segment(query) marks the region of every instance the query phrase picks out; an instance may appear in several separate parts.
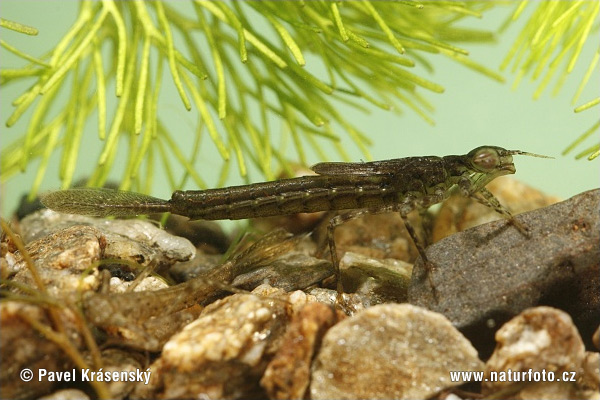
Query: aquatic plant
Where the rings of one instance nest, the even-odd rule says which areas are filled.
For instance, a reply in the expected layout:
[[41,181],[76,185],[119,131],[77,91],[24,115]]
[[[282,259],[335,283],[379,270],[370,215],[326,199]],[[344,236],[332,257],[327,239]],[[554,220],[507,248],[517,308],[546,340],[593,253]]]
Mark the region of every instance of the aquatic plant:
[[[345,132],[368,159],[369,136],[352,126],[335,108],[341,101],[361,110],[368,104],[398,112],[409,108],[431,123],[431,108],[421,90],[442,93],[443,87],[409,70],[416,65],[432,70],[427,54],[447,57],[501,82],[503,77],[468,58],[468,52],[452,43],[459,41],[492,42],[492,33],[460,28],[456,24],[466,17],[479,16],[495,5],[491,2],[417,1],[371,2],[296,1],[220,2],[195,0],[186,11],[173,2],[81,2],[77,18],[59,43],[43,57],[33,57],[1,41],[3,47],[29,62],[22,68],[0,70],[0,85],[26,80],[33,84],[12,102],[15,108],[5,124],[10,127],[29,109],[33,110],[25,133],[1,151],[0,179],[6,180],[35,160],[41,160],[29,196],[34,197],[45,175],[51,155],[61,149],[59,172],[63,188],[72,186],[86,120],[96,117],[99,155],[87,184],[94,187],[104,184],[113,168],[118,147],[128,146],[126,163],[120,183],[121,188],[150,192],[157,157],[162,161],[172,189],[183,185],[190,177],[200,189],[207,185],[193,166],[202,135],[206,132],[224,161],[235,160],[241,177],[246,175],[248,162],[253,164],[269,179],[274,178],[274,164],[287,169],[287,157],[276,144],[277,135],[270,126],[273,120],[282,121],[288,131],[300,162],[304,162],[307,145],[324,160],[323,143],[331,143],[343,160],[347,158],[337,132]],[[587,16],[586,1],[578,5],[541,11],[532,23],[548,20],[549,36],[541,36],[541,43],[568,46],[586,39],[596,18]],[[162,120],[165,112],[157,106],[163,85],[173,84],[185,109],[197,111],[198,124],[192,149],[182,149]],[[521,70],[526,72],[548,62],[547,56],[553,52],[544,48],[531,52]],[[3,19],[0,26],[33,35],[35,30]],[[174,159],[186,169],[180,180],[171,172]],[[223,162],[220,173],[222,184],[232,163]],[[557,44],[556,31],[573,33]],[[320,63],[323,73],[308,67]],[[525,52],[516,47],[517,62]],[[514,15],[518,18],[524,6],[522,2]],[[553,74],[560,61],[550,62]],[[524,32],[516,46],[527,39]],[[531,26],[523,31],[532,34]],[[260,118],[248,118],[252,113]]]
[[[584,45],[595,32],[596,38],[600,27],[600,2],[579,0],[570,2],[550,1],[534,2],[536,8],[501,65],[501,69],[506,69],[512,61],[512,72],[517,74],[513,87],[517,86],[529,73],[532,80],[539,81],[539,85],[533,96],[538,99],[554,77],[558,76],[553,92],[554,96],[560,91],[567,77],[573,70],[581,54]],[[600,58],[600,46],[590,63],[573,98],[572,103],[577,103],[583,90],[592,76]],[[600,117],[597,122],[579,137],[563,151],[563,155],[567,154],[595,132],[600,131]],[[587,155],[590,161],[600,155],[600,142],[579,152],[575,158],[581,158]],[[509,23],[518,19],[530,2],[524,1],[518,3],[513,13],[501,31],[509,25]],[[578,113],[600,104],[600,96],[574,108],[574,112]]]

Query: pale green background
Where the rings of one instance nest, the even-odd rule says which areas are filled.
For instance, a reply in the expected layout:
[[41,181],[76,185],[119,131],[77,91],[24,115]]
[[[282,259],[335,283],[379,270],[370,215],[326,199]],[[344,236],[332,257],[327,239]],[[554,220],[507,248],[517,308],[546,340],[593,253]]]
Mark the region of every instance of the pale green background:
[[[437,70],[433,76],[424,75],[447,89],[442,95],[421,91],[437,110],[432,115],[437,124],[433,128],[408,109],[400,116],[374,108],[369,116],[340,105],[340,110],[361,130],[370,134],[375,144],[370,150],[374,159],[386,159],[418,155],[463,154],[484,143],[554,156],[555,160],[521,157],[516,158],[517,178],[549,193],[565,198],[599,186],[598,159],[593,162],[573,160],[573,155],[564,157],[559,154],[573,139],[586,130],[598,119],[598,108],[574,115],[571,99],[599,43],[600,36],[596,35],[586,44],[577,66],[557,97],[552,98],[548,89],[538,101],[531,100],[537,84],[524,80],[515,92],[510,89],[515,76],[505,71],[507,83],[501,84],[440,56],[428,58]],[[77,12],[77,3],[65,1],[13,1],[1,0],[0,16],[36,27],[41,32],[36,38],[1,29],[0,36],[3,40],[30,54],[37,56],[52,48],[73,22]],[[479,45],[464,42],[458,45],[469,50],[473,59],[493,69],[497,69],[527,18],[523,17],[493,44]],[[196,116],[185,111],[169,79],[163,82],[163,94],[159,106],[171,114],[167,121],[172,132],[181,132],[185,144],[195,126]],[[1,124],[0,146],[5,146],[26,129],[27,116],[9,130],[3,125],[14,108],[9,104],[29,85],[13,85],[0,88],[0,116]],[[37,163],[33,163],[25,174],[14,177],[2,186],[1,212],[4,217],[14,209],[20,196],[30,189]],[[87,124],[85,135],[88,139],[81,154],[75,179],[90,175],[98,149],[95,118]],[[512,10],[512,7],[501,7],[486,14],[483,19],[470,18],[462,25],[483,29],[496,30]],[[216,182],[217,156],[210,144],[202,149],[198,169],[211,186]],[[598,68],[577,104],[591,100],[598,95]],[[2,48],[0,62],[4,68],[16,68],[25,64]],[[153,195],[167,198],[170,194],[163,175],[158,171]],[[51,166],[41,190],[56,189],[59,185],[56,166]],[[344,133],[344,145],[356,161],[364,158]],[[241,183],[233,167],[229,184]],[[251,182],[263,180],[255,171],[250,177]],[[598,142],[598,133],[584,147]],[[309,55],[307,69],[315,68]],[[320,162],[311,154],[310,162]],[[276,131],[281,125],[277,124],[272,126]],[[187,188],[194,189],[192,181]],[[420,74],[427,74],[422,70],[416,70]]]

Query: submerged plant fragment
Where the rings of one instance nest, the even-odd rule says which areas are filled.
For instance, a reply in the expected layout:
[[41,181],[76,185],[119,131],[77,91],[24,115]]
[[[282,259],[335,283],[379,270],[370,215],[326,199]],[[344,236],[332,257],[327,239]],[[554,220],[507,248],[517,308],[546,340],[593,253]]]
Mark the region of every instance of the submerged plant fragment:
[[[232,284],[233,279],[263,266],[271,265],[277,259],[294,248],[298,240],[280,230],[265,235],[250,247],[224,263],[189,281],[158,290],[123,293],[88,293],[83,299],[83,306],[85,314],[95,326],[115,330],[121,341],[129,346],[158,352],[167,340],[184,325],[190,322],[197,316],[199,309],[193,309],[197,305],[207,305],[228,293],[240,291]],[[319,267],[325,272],[304,283],[307,286],[323,279],[332,273],[329,268],[323,268],[322,262]],[[304,263],[294,265],[299,269],[303,269]],[[277,265],[271,267],[276,269]]]

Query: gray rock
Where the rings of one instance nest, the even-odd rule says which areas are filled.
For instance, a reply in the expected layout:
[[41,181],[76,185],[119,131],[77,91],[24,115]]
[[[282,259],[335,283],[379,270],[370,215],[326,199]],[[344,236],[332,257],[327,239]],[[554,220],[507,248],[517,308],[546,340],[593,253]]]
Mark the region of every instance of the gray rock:
[[442,315],[408,304],[385,304],[375,306],[344,320],[333,327],[326,333],[320,350],[313,364],[310,397],[315,400],[322,399],[354,399],[358,398],[381,399],[425,399],[445,389],[464,382],[450,382],[449,371],[475,371],[483,369],[483,363],[478,359],[476,350]]
[[549,305],[565,310],[571,315],[584,338],[589,339],[600,321],[600,201],[600,189],[583,193],[563,202],[538,210],[518,215],[517,219],[530,228],[530,237],[525,237],[515,228],[505,221],[492,222],[451,236],[427,248],[428,258],[435,266],[431,275],[438,295],[435,299],[421,259],[415,264],[409,291],[409,302],[442,313],[471,340],[480,351],[482,356],[491,352],[494,332],[500,324],[527,308],[538,305]]
[[196,250],[195,256],[190,260],[177,263],[169,269],[168,274],[176,283],[184,282],[195,278],[202,275],[206,275],[210,273],[210,271],[218,267],[223,264],[223,254],[205,254],[200,250]]

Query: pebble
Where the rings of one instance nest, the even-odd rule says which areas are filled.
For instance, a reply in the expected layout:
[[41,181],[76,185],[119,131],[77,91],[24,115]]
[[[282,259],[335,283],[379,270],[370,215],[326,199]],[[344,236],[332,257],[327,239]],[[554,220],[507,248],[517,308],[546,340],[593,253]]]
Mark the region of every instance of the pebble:
[[[21,221],[20,228],[27,249],[47,287],[49,294],[60,298],[76,291],[97,290],[101,281],[96,263],[101,260],[112,259],[130,261],[143,267],[164,268],[177,262],[187,260],[195,254],[195,248],[188,240],[170,235],[149,222],[140,220],[108,220],[58,213],[45,209],[29,215]],[[10,276],[14,281],[34,286],[33,278],[20,254],[7,253],[4,257]],[[131,268],[115,261],[114,265],[104,265],[114,275],[120,276],[119,282],[112,281],[117,290],[121,290],[126,277],[130,275]],[[161,283],[146,279],[144,286],[160,287]],[[95,267],[87,276],[82,277],[82,272]]]
[[[137,283],[133,290],[134,292],[155,291],[169,287],[164,280],[158,278],[153,276],[149,276],[136,283]],[[130,291],[130,288],[135,281],[124,281],[116,277],[112,277],[110,280],[110,289],[111,293],[124,293]]]
[[582,365],[583,372],[583,376],[581,378],[581,382],[584,387],[595,388],[598,393],[600,398],[600,392],[597,391],[600,386],[600,353],[596,352],[586,352],[586,356]]
[[340,261],[340,270],[342,278],[342,285],[345,293],[356,293],[365,307],[369,307],[378,304],[389,302],[395,302],[399,303],[406,302],[408,297],[407,293],[412,271],[412,265],[403,261],[392,259],[385,259],[381,260],[368,257],[357,253],[347,252]]
[[270,263],[245,274],[239,275],[232,281],[231,285],[241,289],[252,290],[260,284],[267,284],[288,291],[303,289],[316,284],[333,275],[334,271],[330,261],[316,258],[299,252],[293,252],[275,260]]
[[195,278],[199,276],[210,274],[210,271],[222,265],[224,261],[222,254],[206,254],[200,250],[197,250],[195,255],[191,260],[176,263],[173,267],[169,269],[168,274],[176,283],[184,282]]
[[444,316],[409,304],[384,304],[369,308],[333,326],[325,335],[319,352],[313,364],[310,391],[310,399],[354,399],[358,398],[381,399],[426,399],[443,390],[464,383],[450,381],[449,371],[477,371],[483,369],[483,363],[478,359],[476,350],[451,324]]
[[207,306],[199,318],[189,324],[180,332],[172,337],[165,345],[161,357],[152,365],[151,389],[141,388],[145,395],[140,392],[133,395],[149,398],[180,398],[201,397],[206,399],[229,398],[248,398],[263,392],[258,383],[267,365],[268,356],[274,354],[285,330],[287,320],[286,303],[282,298],[266,298],[251,294],[235,294]]
[[[99,274],[97,270],[92,271],[88,276],[82,278],[82,272],[92,268],[95,263],[102,258],[106,243],[102,234],[98,229],[88,226],[74,226],[57,231],[27,244],[26,249],[37,269],[38,273],[44,282],[48,293],[55,297],[62,298],[66,294],[81,290],[96,290],[100,284]],[[20,253],[15,253],[15,263],[12,280],[33,287],[37,286],[25,261]]]
[[419,259],[415,264],[408,294],[411,303],[442,313],[472,341],[482,357],[487,357],[493,349],[493,335],[498,326],[527,308],[539,305],[548,305],[565,310],[572,316],[583,337],[589,341],[600,320],[600,265],[598,261],[600,257],[600,188],[577,195],[566,201],[541,209],[520,215],[516,217],[531,229],[530,238],[525,237],[515,228],[505,221],[496,221],[456,234],[430,246],[427,250],[428,259],[435,265],[432,277],[437,293],[437,300],[433,295],[423,264]]
[[164,227],[167,232],[177,237],[182,237],[187,239],[205,253],[212,254],[222,254],[226,252],[230,246],[231,242],[228,236],[223,230],[220,223],[216,221],[194,220],[171,213],[168,217]]
[[[121,372],[135,373],[139,370],[144,370],[144,358],[139,354],[124,349],[116,348],[109,348],[102,350],[101,354],[104,372],[123,373]],[[120,381],[118,380],[106,382],[107,389],[110,393],[111,399],[116,400],[124,399],[134,389],[136,382],[128,380]]]
[[45,209],[33,213],[24,218],[20,224],[23,240],[27,243],[49,235],[60,230],[74,226],[87,226],[96,228],[106,239],[106,245],[104,249],[104,258],[113,258],[128,259],[146,266],[151,262],[158,266],[162,264],[170,265],[177,261],[184,261],[193,257],[195,253],[195,248],[190,241],[184,238],[172,235],[148,221],[136,219],[114,220],[59,213]]
[[89,400],[90,398],[86,393],[78,389],[62,389],[55,392],[45,396],[37,398],[39,400]]
[[365,309],[366,308],[363,302],[369,303],[371,299],[365,298],[362,294],[352,293],[342,293],[340,296],[337,291],[332,289],[318,288],[313,288],[308,290],[308,293],[316,299],[316,301],[320,302],[329,306],[334,307],[342,311],[349,316],[353,315]]
[[[0,341],[0,358],[2,362],[2,372],[0,376],[0,399],[11,399],[35,398],[51,392],[58,383],[50,381],[46,378],[38,379],[37,373],[41,368],[50,371],[70,371],[73,366],[72,361],[56,343],[44,337],[20,316],[25,315],[42,325],[51,327],[46,310],[40,306],[7,300],[0,302],[0,324],[1,328]],[[57,313],[65,328],[65,332],[74,348],[83,350],[82,339],[74,316],[67,308],[62,308]],[[20,373],[25,367],[33,371],[33,379],[25,383],[21,378]]]
[[[595,356],[586,354],[584,345],[580,335],[568,314],[558,309],[544,306],[527,309],[501,327],[495,334],[497,343],[495,351],[487,362],[485,368],[485,378],[482,384],[483,396],[495,396],[500,393],[506,393],[509,398],[530,399],[567,398],[587,399],[594,390],[598,391],[598,381],[593,378],[594,373],[587,364],[591,364],[589,358]],[[492,377],[493,373],[504,373],[512,373],[513,379],[498,380]],[[589,381],[586,385],[582,385],[583,380]],[[556,378],[543,378],[552,375]]]
[[600,394],[596,391],[578,391],[573,389],[571,384],[564,382],[539,382],[527,385],[519,390],[506,391],[506,396],[496,397],[499,399],[522,400],[561,400],[565,399],[574,400],[596,400],[600,399]]
[[270,399],[303,399],[310,380],[310,368],[313,356],[320,345],[324,334],[337,320],[336,314],[333,308],[321,303],[316,302],[306,304],[293,318],[283,338],[281,346],[273,359],[269,364],[261,380],[261,385],[266,391]]

